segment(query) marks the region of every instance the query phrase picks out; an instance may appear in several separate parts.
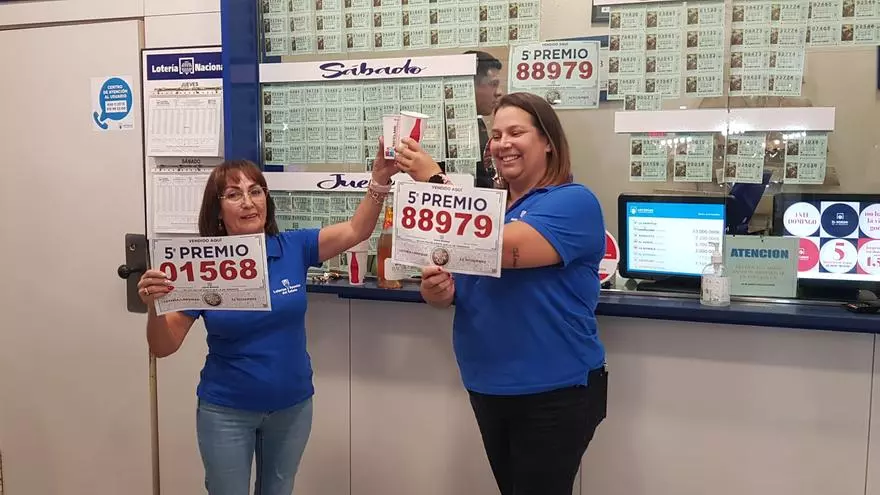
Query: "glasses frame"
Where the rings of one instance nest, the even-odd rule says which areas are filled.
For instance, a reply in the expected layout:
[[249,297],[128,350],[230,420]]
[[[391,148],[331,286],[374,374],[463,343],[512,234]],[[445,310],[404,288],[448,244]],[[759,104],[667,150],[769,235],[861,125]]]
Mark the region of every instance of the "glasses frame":
[[[221,200],[225,200],[233,204],[240,204],[244,202],[245,198],[249,198],[253,204],[258,202],[254,200],[254,196],[249,192],[255,188],[253,186],[247,190],[238,189],[238,191],[242,192],[242,197],[239,199],[231,199],[225,194],[221,194],[217,196]],[[263,195],[261,201],[264,202],[267,200],[269,193],[268,188],[258,185],[256,185],[262,192]]]

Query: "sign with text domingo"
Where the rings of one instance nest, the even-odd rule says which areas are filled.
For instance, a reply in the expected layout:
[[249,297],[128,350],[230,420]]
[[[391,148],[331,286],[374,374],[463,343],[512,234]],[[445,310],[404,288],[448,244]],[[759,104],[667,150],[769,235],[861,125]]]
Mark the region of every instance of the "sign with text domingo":
[[360,59],[326,61],[260,64],[260,83],[300,82],[319,81],[362,81],[403,78],[418,78],[474,75],[476,71],[476,55],[472,54],[377,59]]
[[174,289],[166,295],[156,300],[156,310],[159,315],[172,311],[191,310],[242,310],[271,311],[271,303],[267,278],[265,236],[261,234],[235,236],[153,239],[151,249],[152,267],[165,273]]
[[432,265],[439,266],[450,272],[497,277],[501,276],[502,236],[507,190],[489,189],[427,183],[401,182],[396,185],[394,200],[394,220],[391,258],[398,263],[419,268]]

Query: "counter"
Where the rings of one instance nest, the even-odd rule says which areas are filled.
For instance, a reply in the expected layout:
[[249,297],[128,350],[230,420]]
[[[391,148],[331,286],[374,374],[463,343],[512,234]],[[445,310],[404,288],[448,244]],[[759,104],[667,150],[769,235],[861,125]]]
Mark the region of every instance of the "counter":
[[[880,333],[880,314],[857,314],[846,311],[837,304],[797,302],[749,302],[735,301],[728,307],[717,308],[701,305],[696,297],[646,295],[641,293],[617,291],[602,291],[597,309],[597,315],[708,323],[743,325],[868,333]],[[310,284],[307,291],[315,293],[334,294],[343,299],[420,303],[424,302],[419,293],[417,284],[408,281],[401,289],[392,290],[380,289],[371,279],[361,286],[352,286],[345,280],[336,280],[325,283]]]

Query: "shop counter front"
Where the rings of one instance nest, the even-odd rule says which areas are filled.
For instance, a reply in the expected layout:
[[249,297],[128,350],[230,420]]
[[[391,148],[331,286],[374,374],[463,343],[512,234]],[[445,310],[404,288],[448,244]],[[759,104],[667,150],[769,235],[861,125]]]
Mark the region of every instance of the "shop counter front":
[[[880,436],[868,434],[880,415],[871,413],[880,399],[876,334],[880,328],[880,316],[852,314],[837,305],[820,305],[737,302],[726,308],[701,307],[698,299],[603,291],[598,307],[599,333],[606,348],[610,377],[608,414],[582,462],[574,494],[647,495],[674,493],[678,495],[738,495],[748,493],[783,495],[880,494]],[[408,282],[399,290],[378,289],[372,280],[360,287],[340,280],[309,285],[308,344],[315,372],[315,421],[297,484],[303,493],[377,495],[382,494],[459,495],[497,493],[468,399],[460,379],[452,345],[453,309],[437,310],[422,303],[416,283]]]
[[[764,300],[753,298],[733,301],[729,307],[714,307],[701,304],[697,295],[689,296],[654,294],[617,290],[602,290],[596,312],[598,316],[628,317],[693,322],[760,326],[784,328],[872,333],[880,333],[880,314],[858,314],[847,311],[838,303],[802,301]],[[399,289],[383,289],[378,287],[373,279],[362,285],[352,285],[343,279],[308,285],[308,292],[334,294],[346,299],[416,303],[424,303],[418,289],[418,283],[408,281]]]

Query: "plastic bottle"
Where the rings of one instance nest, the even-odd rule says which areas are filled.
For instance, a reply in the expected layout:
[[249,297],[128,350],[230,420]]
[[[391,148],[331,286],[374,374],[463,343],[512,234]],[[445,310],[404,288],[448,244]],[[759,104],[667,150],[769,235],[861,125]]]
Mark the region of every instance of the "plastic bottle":
[[714,247],[714,251],[711,257],[711,263],[705,266],[702,271],[701,282],[701,304],[712,306],[729,306],[730,302],[730,281],[723,263],[723,256],[720,250],[719,242],[710,242]]
[[397,289],[402,287],[401,281],[392,275],[390,279],[386,272],[389,268],[392,251],[393,206],[386,202],[382,230],[377,245],[377,283],[378,287],[388,289]]

